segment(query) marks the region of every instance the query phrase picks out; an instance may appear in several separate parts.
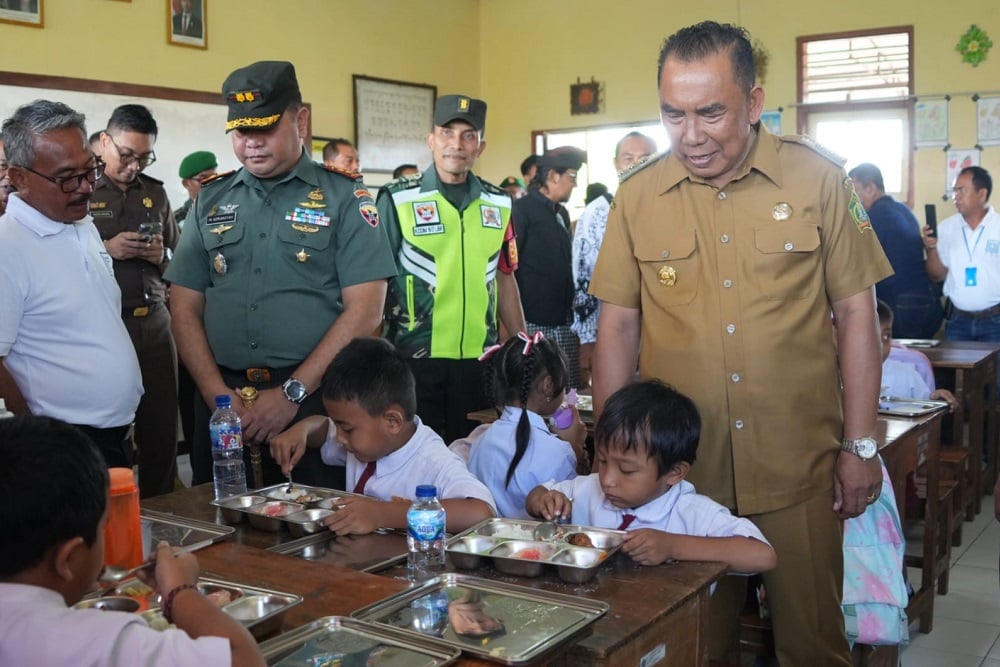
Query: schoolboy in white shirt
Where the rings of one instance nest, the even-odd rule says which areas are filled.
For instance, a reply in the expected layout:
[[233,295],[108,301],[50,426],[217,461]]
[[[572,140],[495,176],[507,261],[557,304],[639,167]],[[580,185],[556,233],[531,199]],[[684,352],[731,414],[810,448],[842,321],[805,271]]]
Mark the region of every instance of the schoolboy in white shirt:
[[416,485],[434,484],[446,513],[446,531],[459,532],[495,515],[495,505],[488,489],[470,473],[461,457],[450,451],[436,433],[422,423],[416,413],[415,380],[405,358],[386,340],[377,338],[359,338],[346,345],[336,356],[326,371],[322,384],[324,406],[329,417],[313,416],[299,422],[270,441],[271,453],[285,474],[289,474],[308,446],[321,448],[322,461],[331,465],[346,465],[347,490],[366,495],[372,499],[345,498],[338,511],[325,520],[325,525],[338,535],[370,533],[379,528],[407,528],[406,512],[415,496]]
[[698,493],[685,479],[695,458],[701,425],[697,409],[689,398],[657,380],[631,384],[614,393],[608,400],[595,428],[595,473],[550,485],[537,487],[528,495],[527,512],[549,520],[569,515],[573,524],[628,530],[622,550],[641,565],[653,565],[676,560],[716,561],[726,563],[735,572],[754,573],[773,569],[778,561],[774,551],[758,528],[749,520],[731,515],[728,508]]

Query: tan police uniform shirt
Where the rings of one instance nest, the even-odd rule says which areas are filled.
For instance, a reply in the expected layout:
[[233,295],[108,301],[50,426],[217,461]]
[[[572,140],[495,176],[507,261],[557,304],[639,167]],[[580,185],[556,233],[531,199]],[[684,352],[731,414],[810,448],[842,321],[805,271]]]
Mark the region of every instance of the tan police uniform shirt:
[[788,507],[832,486],[832,473],[842,433],[841,391],[830,304],[858,293],[891,273],[891,268],[842,167],[807,139],[775,137],[762,128],[752,150],[732,181],[721,189],[691,176],[678,158],[668,155],[632,175],[618,190],[590,290],[603,301],[641,310],[640,376],[667,381],[695,401],[704,423],[696,461],[690,477],[699,491],[746,515]]

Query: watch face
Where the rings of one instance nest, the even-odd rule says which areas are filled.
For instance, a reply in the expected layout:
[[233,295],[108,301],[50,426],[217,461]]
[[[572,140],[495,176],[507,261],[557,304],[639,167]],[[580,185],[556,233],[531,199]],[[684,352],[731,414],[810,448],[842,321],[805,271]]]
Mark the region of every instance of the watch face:
[[307,393],[303,383],[297,380],[288,380],[284,386],[284,391],[287,398],[292,401],[298,402],[304,399]]
[[877,454],[878,448],[877,442],[871,438],[861,438],[857,444],[857,452],[859,456],[865,459],[871,459]]

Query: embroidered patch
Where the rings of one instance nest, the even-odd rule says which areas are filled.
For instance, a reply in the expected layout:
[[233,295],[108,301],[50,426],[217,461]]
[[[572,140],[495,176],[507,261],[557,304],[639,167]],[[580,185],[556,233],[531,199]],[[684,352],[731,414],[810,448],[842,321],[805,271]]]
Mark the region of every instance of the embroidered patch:
[[989,255],[996,255],[1000,254],[1000,240],[988,240],[986,244],[985,252]]
[[500,208],[496,207],[481,205],[481,209],[482,223],[483,227],[498,229],[502,229],[502,220]]
[[861,203],[856,192],[852,191],[849,206],[850,213],[859,231],[863,233],[867,230],[872,229],[870,219],[865,209]]
[[316,202],[308,201],[298,202],[298,206],[310,209],[318,209],[325,208],[327,204]]
[[361,203],[358,208],[359,212],[365,221],[373,228],[377,227],[379,223],[379,214],[376,206],[372,203]]
[[114,218],[114,212],[109,210],[91,210],[90,214],[92,218]]
[[356,189],[353,194],[356,198],[361,199],[373,199],[371,192],[365,189]]
[[436,202],[417,202],[413,204],[414,212],[418,224],[435,223],[440,223],[440,218]]
[[225,212],[213,213],[211,211],[207,219],[207,225],[214,225],[235,222],[237,216],[236,212]]
[[443,224],[437,223],[427,223],[423,224],[417,224],[412,231],[415,236],[420,236],[445,233]]

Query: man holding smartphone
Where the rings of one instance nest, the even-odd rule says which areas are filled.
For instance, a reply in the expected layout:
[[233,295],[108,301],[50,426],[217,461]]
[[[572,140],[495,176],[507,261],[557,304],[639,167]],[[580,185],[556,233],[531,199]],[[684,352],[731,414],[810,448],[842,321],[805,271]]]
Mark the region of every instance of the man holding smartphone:
[[149,110],[140,104],[121,105],[114,110],[100,139],[100,156],[106,164],[104,174],[96,183],[90,202],[91,215],[113,263],[114,273],[122,294],[122,316],[140,363],[144,392],[136,414],[134,436],[138,452],[140,497],[148,497],[173,491],[176,474],[177,393],[177,352],[171,332],[171,320],[167,307],[167,285],[162,277],[177,243],[179,232],[162,182],[142,173],[156,158],[153,149],[157,136],[157,125]]

